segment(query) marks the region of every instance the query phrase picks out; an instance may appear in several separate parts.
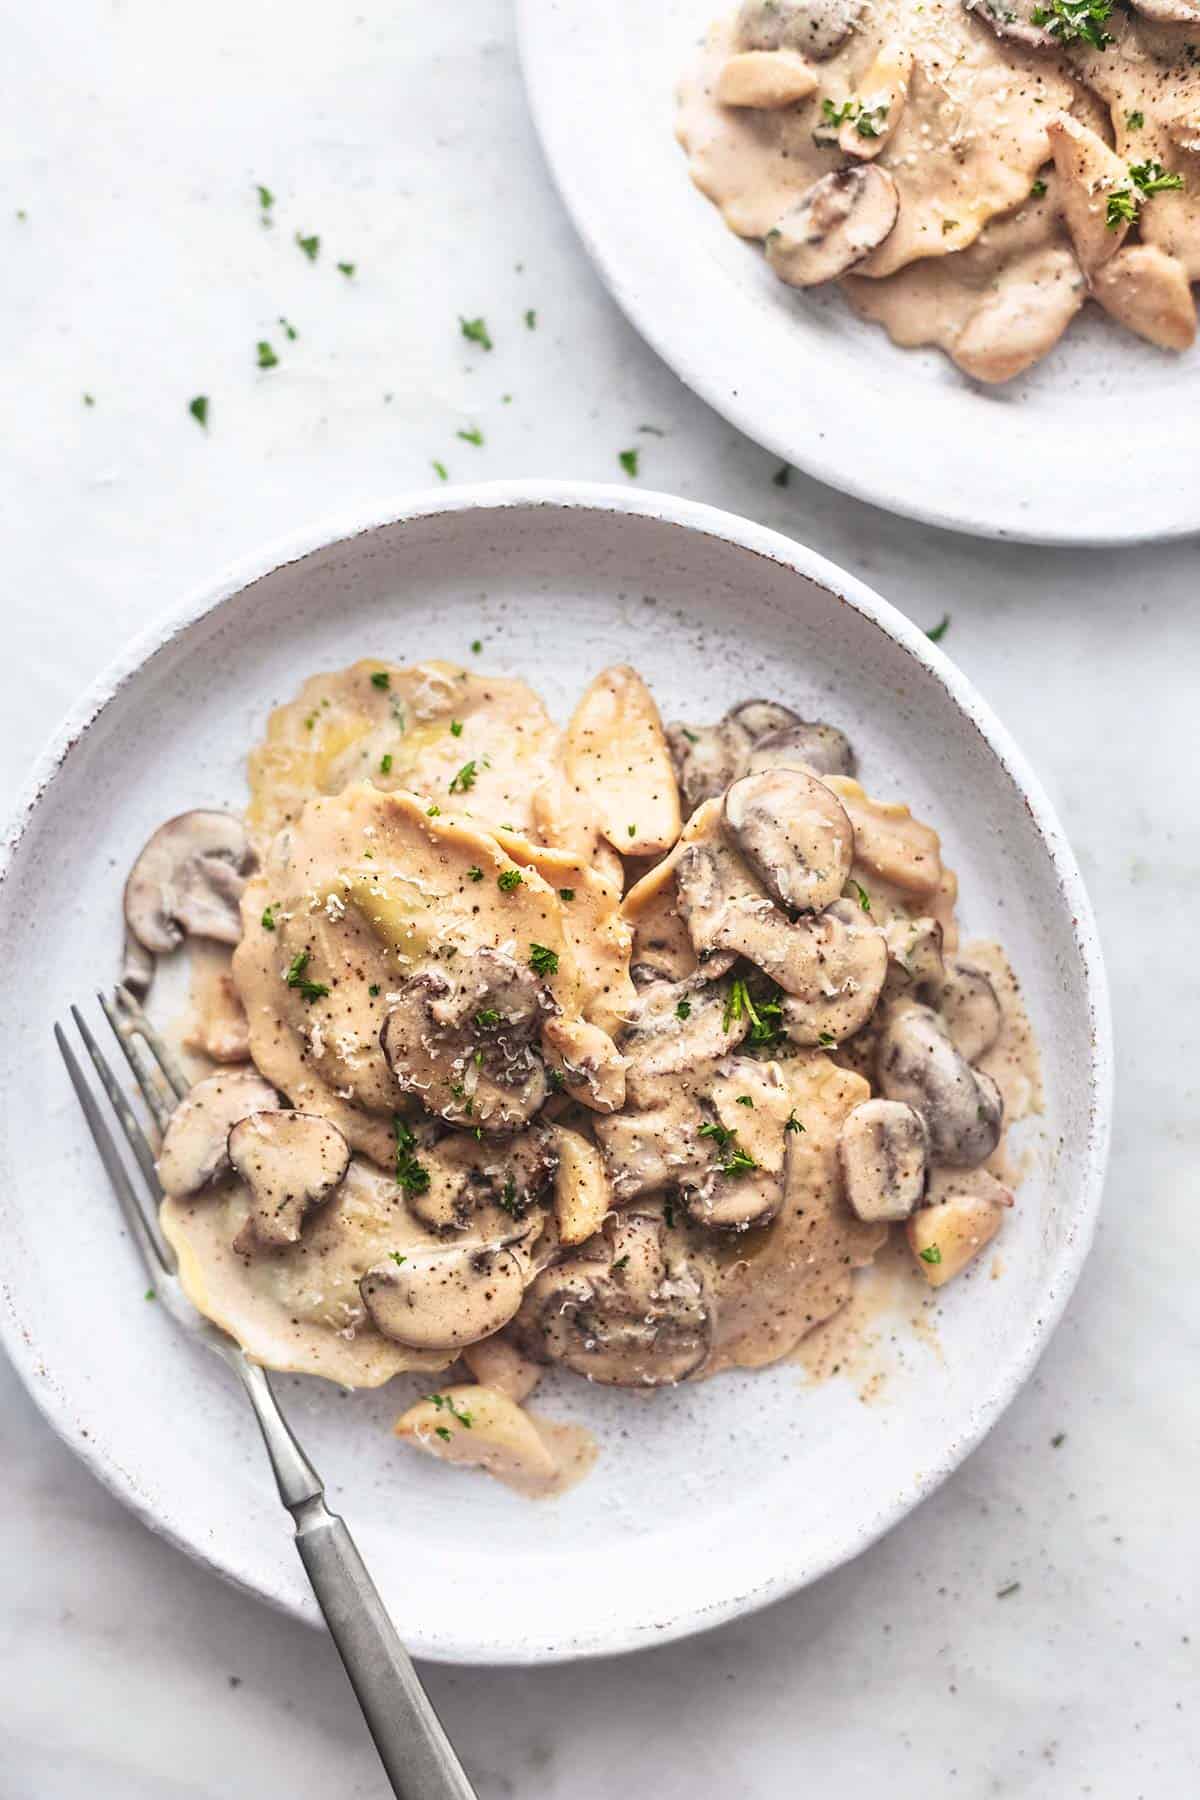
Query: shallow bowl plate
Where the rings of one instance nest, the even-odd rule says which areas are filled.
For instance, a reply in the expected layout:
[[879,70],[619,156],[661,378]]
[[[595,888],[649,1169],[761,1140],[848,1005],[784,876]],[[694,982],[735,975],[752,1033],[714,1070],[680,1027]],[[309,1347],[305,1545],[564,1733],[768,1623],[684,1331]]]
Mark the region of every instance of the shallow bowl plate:
[[737,239],[690,181],[685,157],[674,137],[674,89],[709,24],[737,0],[609,0],[604,6],[580,6],[577,0],[518,0],[522,61],[533,114],[560,192],[603,279],[638,331],[686,383],[741,430],[789,463],[841,490],[898,513],[979,535],[1061,544],[1127,543],[1168,538],[1200,530],[1200,348],[1181,357],[1157,351],[1088,307],[1053,353],[1026,376],[997,389],[969,380],[937,350],[901,350],[876,326],[855,318],[840,292],[791,290],[770,274],[758,246]]
[[85,699],[44,758],[9,843],[0,900],[2,1330],[10,1354],[48,1418],[98,1475],[156,1529],[233,1581],[310,1620],[316,1615],[243,1398],[223,1365],[182,1339],[152,1304],[52,1045],[50,1022],[116,972],[122,877],[148,833],[173,811],[242,803],[244,751],[307,674],[371,654],[400,661],[437,655],[528,678],[562,719],[592,672],[617,659],[642,668],[668,715],[706,719],[747,694],[766,694],[847,728],[872,792],[906,800],[942,827],[971,931],[1001,936],[1014,956],[1044,1048],[1049,1110],[1027,1139],[1034,1167],[1004,1233],[1005,1278],[958,1282],[937,1303],[938,1353],[904,1329],[885,1405],[864,1406],[847,1379],[809,1387],[795,1364],[656,1395],[608,1391],[553,1377],[537,1402],[548,1415],[587,1423],[601,1441],[600,1463],[581,1487],[551,1503],[524,1502],[479,1474],[444,1469],[396,1445],[388,1428],[419,1382],[351,1398],[316,1380],[280,1379],[288,1413],[351,1522],[407,1641],[417,1653],[450,1661],[520,1662],[613,1652],[675,1637],[764,1604],[852,1557],[926,1495],[971,1449],[1025,1380],[1078,1275],[1098,1204],[1109,1114],[1109,1025],[1100,955],[1077,867],[1039,787],[1006,735],[948,660],[883,600],[815,554],[748,522],[678,499],[580,486],[509,484],[423,496],[312,530],[238,568],[140,641]]

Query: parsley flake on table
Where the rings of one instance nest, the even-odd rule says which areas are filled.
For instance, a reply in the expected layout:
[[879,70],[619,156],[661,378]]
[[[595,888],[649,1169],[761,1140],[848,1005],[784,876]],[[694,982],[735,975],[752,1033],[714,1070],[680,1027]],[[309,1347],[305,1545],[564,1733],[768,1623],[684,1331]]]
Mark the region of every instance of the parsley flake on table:
[[278,316],[278,322],[289,341],[295,341],[298,337],[298,331],[284,316]]
[[478,447],[483,445],[485,441],[484,436],[479,427],[473,426],[468,429],[460,429],[456,432],[456,436],[463,441]]
[[537,974],[553,974],[557,972],[559,965],[558,953],[547,947],[536,943],[531,943],[529,955],[529,964]]
[[527,329],[532,331],[536,329],[537,325],[537,314],[535,309],[526,309],[524,316],[524,322]]
[[444,482],[449,480],[448,472],[445,465],[440,460],[434,460],[431,465],[440,480]]
[[309,1003],[329,995],[330,990],[328,986],[307,979],[305,972],[310,960],[310,951],[304,950],[294,956],[286,974],[285,981],[289,988],[299,991],[303,999]]
[[637,478],[639,471],[639,451],[635,448],[622,451],[618,454],[618,462],[627,475],[632,478]]
[[925,634],[930,641],[939,642],[943,639],[951,624],[951,618],[950,614],[945,614],[936,626],[927,629]]
[[255,184],[262,217],[262,222],[266,224],[270,223],[269,215],[275,201],[275,196],[269,188],[262,184]]
[[310,261],[315,261],[318,257],[320,246],[320,235],[305,236],[298,231],[295,235],[295,242]]
[[482,651],[483,645],[481,639],[476,639],[471,642],[470,648],[473,654],[479,655]]
[[268,369],[276,366],[279,360],[277,355],[270,343],[266,340],[259,340],[256,345],[257,355],[257,365],[259,369]]
[[468,319],[460,315],[459,320],[461,334],[466,340],[479,345],[487,352],[495,348],[483,317]]
[[351,262],[339,261],[336,266],[339,271],[348,279],[353,278],[356,272],[356,264]]
[[88,407],[94,407],[95,401],[93,395],[85,392],[82,396],[83,404]]
[[209,396],[200,395],[193,398],[188,405],[188,412],[203,428],[207,429],[209,406]]

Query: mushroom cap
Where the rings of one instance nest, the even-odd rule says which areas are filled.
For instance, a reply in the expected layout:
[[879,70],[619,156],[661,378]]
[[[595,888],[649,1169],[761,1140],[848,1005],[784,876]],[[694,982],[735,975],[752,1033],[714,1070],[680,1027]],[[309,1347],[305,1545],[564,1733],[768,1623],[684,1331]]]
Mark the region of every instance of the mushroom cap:
[[729,1007],[730,983],[691,978],[681,982],[655,981],[640,989],[618,1043],[626,1064],[626,1091],[630,1105],[640,1108],[656,1106],[681,1076],[697,1077],[704,1068],[737,1047],[747,1035],[752,1021],[742,1008],[735,1017]]
[[920,1111],[928,1127],[932,1160],[936,1164],[972,1168],[985,1161],[998,1144],[1003,1124],[1003,1098],[990,1076],[974,1069],[956,1049],[940,1016],[927,1006],[913,1005],[896,1010],[880,1035],[877,1056],[879,1084],[886,1098],[902,1101]]
[[838,1148],[847,1201],[856,1215],[866,1223],[906,1219],[924,1196],[928,1172],[929,1134],[922,1114],[903,1102],[874,1098],[854,1107],[841,1124]]
[[750,752],[746,762],[746,772],[751,773],[781,765],[802,765],[819,775],[834,774],[853,777],[856,770],[856,757],[849,740],[839,728],[820,720],[798,722],[770,732],[760,738]]
[[784,1181],[782,1172],[756,1168],[743,1174],[728,1173],[718,1166],[710,1170],[698,1187],[682,1187],[681,1194],[689,1217],[694,1224],[715,1230],[739,1232],[768,1224],[776,1217],[783,1203]]
[[992,1048],[998,1040],[1002,1025],[1002,1010],[992,980],[984,970],[961,958],[953,957],[945,960],[944,978],[934,990],[934,1004],[941,1013],[955,1048],[970,1063],[974,1064]]
[[825,60],[834,55],[854,30],[864,10],[863,0],[744,0],[738,15],[736,32],[739,43],[748,49],[765,50],[790,49],[818,60]]
[[1046,26],[1034,22],[1033,14],[1038,9],[1037,0],[963,0],[964,9],[982,19],[1000,39],[1007,39],[1032,48],[1059,48],[1058,41]]
[[725,828],[776,902],[803,912],[821,912],[840,897],[854,858],[854,832],[845,810],[836,796],[814,776],[786,764],[742,776],[726,792],[723,815]]
[[887,946],[882,930],[871,922],[856,902],[839,899],[821,915],[792,927],[801,942],[786,972],[775,976],[786,989],[782,1005],[784,1030],[792,1041],[803,1046],[841,1042],[861,1029],[869,1021],[881,994],[888,967]]
[[713,1330],[712,1309],[702,1275],[679,1249],[669,1246],[661,1217],[626,1213],[618,1218],[609,1236],[594,1239],[585,1252],[543,1272],[530,1288],[518,1327],[520,1341],[542,1357],[560,1363],[588,1379],[608,1385],[650,1387],[675,1384],[694,1374],[708,1356]]
[[360,1280],[359,1288],[366,1311],[378,1331],[397,1342],[419,1349],[455,1349],[488,1336],[512,1319],[520,1307],[525,1285],[525,1266],[506,1246],[452,1246],[411,1249],[401,1258],[374,1265]]
[[747,754],[765,736],[801,723],[789,708],[768,700],[749,699],[730,709],[715,725],[687,725],[676,721],[666,728],[666,735],[685,809],[689,815],[706,800],[717,797],[745,768]]
[[326,1200],[343,1181],[350,1161],[350,1146],[336,1126],[320,1115],[293,1110],[255,1110],[237,1121],[228,1132],[228,1159],[251,1193],[250,1235],[259,1246],[278,1247],[298,1242],[305,1216]]
[[233,1125],[253,1112],[275,1109],[280,1103],[278,1094],[251,1066],[219,1071],[197,1083],[175,1108],[167,1126],[155,1168],[165,1194],[183,1198],[205,1188],[229,1171],[228,1138]]
[[448,1122],[495,1134],[519,1130],[540,1109],[550,1091],[544,1066],[533,1042],[552,1006],[547,989],[533,972],[502,951],[483,947],[447,966],[435,963],[421,968],[402,983],[380,1029],[380,1044],[398,1087]]
[[142,849],[127,880],[124,896],[125,919],[130,933],[149,953],[164,954],[177,948],[186,933],[233,945],[241,938],[240,899],[247,879],[258,864],[243,822],[232,814],[196,809],[169,820],[154,833]]
[[552,1135],[545,1127],[536,1127],[510,1138],[478,1141],[473,1134],[450,1133],[422,1155],[422,1164],[430,1178],[425,1191],[410,1193],[405,1201],[410,1212],[425,1225],[442,1235],[467,1234],[473,1241],[504,1244],[522,1240],[540,1227],[545,1215],[544,1200],[558,1160]]
[[867,163],[835,170],[818,179],[789,207],[765,238],[765,253],[774,272],[787,284],[803,288],[831,281],[846,273],[886,239],[895,224],[899,207],[898,191],[892,177],[875,163]]

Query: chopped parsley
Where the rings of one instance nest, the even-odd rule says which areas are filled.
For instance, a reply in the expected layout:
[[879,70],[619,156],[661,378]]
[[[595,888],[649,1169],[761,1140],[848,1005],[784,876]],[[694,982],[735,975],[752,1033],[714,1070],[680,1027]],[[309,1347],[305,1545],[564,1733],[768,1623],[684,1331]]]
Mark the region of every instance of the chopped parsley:
[[[262,184],[256,184],[256,190],[261,211],[266,216],[274,205],[275,197],[269,188]],[[269,223],[268,219],[264,216],[263,223]]]
[[736,1104],[750,1108],[754,1108],[754,1099],[749,1095],[741,1095],[736,1097]]
[[772,477],[772,484],[781,489],[788,488],[791,470],[789,465],[783,463]]
[[406,1256],[396,1251],[391,1251],[387,1253],[390,1259],[393,1260],[397,1267],[402,1266],[407,1260]]
[[818,1036],[818,1045],[823,1048],[829,1048],[836,1047],[837,1041],[833,1034],[827,1031],[821,1031]]
[[84,393],[82,399],[85,406],[94,408],[95,402],[94,396],[89,393]]
[[438,460],[433,460],[431,465],[440,480],[444,482],[449,480],[448,472],[444,464]]
[[958,227],[959,223],[957,219],[947,217],[942,219],[941,230],[943,235],[947,235]]
[[682,733],[689,743],[695,744],[699,742],[699,735],[695,732],[686,727],[682,727]]
[[497,878],[498,885],[501,891],[508,892],[512,891],[523,882],[523,877],[520,871],[514,867],[502,871]]
[[558,971],[559,963],[558,954],[548,947],[531,942],[528,963],[537,974],[554,974]]
[[481,1029],[487,1029],[495,1026],[500,1023],[501,1015],[496,1008],[486,1008],[476,1013],[475,1022]]
[[434,803],[429,806],[426,810],[427,816],[432,818],[440,816],[441,812],[441,807]]
[[1182,190],[1185,185],[1183,176],[1178,173],[1168,173],[1159,160],[1153,159],[1141,163],[1129,165],[1131,178],[1143,195],[1152,195],[1159,192]]
[[871,910],[871,899],[866,889],[855,879],[851,878],[850,885],[854,888],[861,910],[869,914]]
[[531,331],[536,329],[537,325],[537,314],[535,309],[527,309],[524,314],[524,322],[527,329]]
[[472,760],[464,764],[457,772],[449,783],[449,792],[453,793],[469,791],[474,785],[477,777],[476,761]]
[[563,887],[558,890],[559,897],[562,902],[568,904],[574,901],[575,897],[575,889]]
[[461,736],[463,731],[463,723],[458,720],[452,720],[449,727],[451,735],[457,738]]
[[1142,129],[1145,122],[1144,113],[1140,110],[1133,110],[1126,115],[1125,124],[1127,129],[1131,131]]
[[390,773],[393,765],[393,754],[389,752],[384,754],[381,758],[380,763],[380,772],[385,775]]
[[690,1002],[686,999],[682,999],[677,1004],[675,1010],[675,1016],[681,1020],[685,1020],[689,1018],[692,1010]]
[[356,263],[340,261],[336,265],[338,270],[347,278],[350,279],[354,277],[356,270]]
[[746,1174],[758,1166],[754,1158],[736,1143],[737,1133],[714,1121],[707,1121],[699,1127],[699,1135],[712,1139],[722,1158],[720,1166],[723,1173],[730,1175]]
[[637,478],[639,471],[639,451],[635,448],[621,451],[618,455],[618,462],[626,474],[632,478]]
[[149,1302],[157,1299],[156,1291],[151,1287],[144,1291],[144,1299]]
[[435,1427],[435,1435],[444,1441],[449,1442],[452,1435],[449,1429],[444,1426],[440,1425]]
[[1060,1430],[1050,1439],[1051,1447],[1059,1449],[1066,1440],[1066,1432]]
[[620,1272],[628,1266],[630,1258],[627,1253],[612,1263],[611,1268],[613,1273]]
[[870,108],[861,108],[855,121],[855,130],[861,136],[868,139],[876,139],[881,135],[891,106],[886,101]]
[[371,997],[377,997],[381,991],[380,984],[376,983],[369,984],[368,992]]
[[1021,1584],[1019,1581],[1012,1581],[997,1591],[997,1599],[1006,1599],[1020,1590]]
[[630,824],[627,828],[627,834],[632,840],[637,834],[637,828],[636,824]]
[[295,242],[310,261],[315,261],[319,253],[320,239],[318,235],[305,236],[298,232],[295,235]]
[[854,118],[859,106],[859,102],[852,98],[847,99],[839,108],[830,98],[826,97],[822,100],[821,109],[822,118],[830,127],[838,127],[843,123]]
[[793,1108],[785,1124],[785,1131],[797,1134],[803,1133],[806,1129],[802,1122],[797,1118]]
[[565,1076],[560,1069],[548,1066],[546,1071],[549,1084],[552,1092],[561,1092],[565,1085]]
[[745,1017],[750,1020],[749,1040],[752,1044],[765,1045],[775,1042],[780,1034],[780,1027],[771,1021],[783,1017],[778,988],[774,988],[768,1000],[755,1002],[751,996],[745,980],[739,977],[732,981],[723,1017],[723,1028],[727,1033],[733,1024]]
[[1033,182],[1030,192],[1030,197],[1035,199],[1043,197],[1047,191],[1047,184],[1044,179],[1039,178]]
[[527,1208],[527,1199],[518,1193],[515,1179],[510,1175],[506,1180],[502,1191],[496,1198],[496,1205],[514,1219],[522,1218]]
[[1112,0],[1051,0],[1048,6],[1034,6],[1031,17],[1033,23],[1046,29],[1049,35],[1061,43],[1084,42],[1099,50],[1106,48],[1112,41],[1110,34],[1102,28],[1112,13]]
[[205,395],[200,395],[193,398],[188,405],[188,412],[203,428],[207,430],[209,405],[209,397]]
[[331,990],[326,985],[308,980],[305,973],[310,960],[310,951],[304,950],[294,956],[285,977],[287,987],[300,991],[303,1000],[310,1003],[327,996]]
[[476,639],[471,642],[470,648],[473,654],[479,655],[482,651],[483,646],[481,639]]
[[430,1185],[430,1174],[415,1155],[416,1143],[415,1135],[402,1118],[394,1116],[393,1122],[396,1141],[395,1177],[405,1196],[411,1198],[425,1193]]
[[469,1429],[473,1423],[473,1418],[471,1414],[460,1409],[456,1404],[452,1396],[433,1393],[428,1396],[428,1400],[440,1411],[445,1410],[461,1425]]
[[298,333],[295,327],[283,316],[279,316],[278,321],[289,341],[295,341],[298,337]]
[[939,642],[944,638],[951,624],[951,618],[950,614],[944,614],[938,624],[931,628],[927,628],[925,634],[930,641]]
[[472,865],[467,872],[467,878],[473,882],[481,882],[484,878],[483,870],[478,865]]
[[459,429],[456,434],[459,439],[475,446],[482,446],[485,442],[483,433],[476,425],[468,429]]
[[276,928],[275,911],[274,902],[265,907],[261,916],[261,924],[263,928],[269,931],[274,931]]
[[929,1265],[936,1266],[942,1262],[942,1252],[935,1242],[919,1252],[920,1259]]
[[377,670],[371,674],[370,679],[371,685],[380,690],[386,690],[390,688],[390,673],[385,670]]
[[464,339],[479,345],[486,351],[491,351],[494,346],[483,317],[468,319],[460,315],[459,319],[461,334]]
[[1108,195],[1106,205],[1106,228],[1115,231],[1123,225],[1135,222],[1138,214],[1138,200],[1130,188],[1126,187],[1113,191]]

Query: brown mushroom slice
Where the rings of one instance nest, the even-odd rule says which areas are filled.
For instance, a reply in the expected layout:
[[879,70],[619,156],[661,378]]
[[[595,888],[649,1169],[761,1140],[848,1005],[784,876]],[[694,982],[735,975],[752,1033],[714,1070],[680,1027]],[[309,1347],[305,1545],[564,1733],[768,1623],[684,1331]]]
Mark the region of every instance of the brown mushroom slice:
[[552,1140],[557,1162],[554,1178],[554,1210],[559,1242],[572,1246],[582,1243],[598,1232],[614,1204],[612,1187],[602,1152],[580,1133],[564,1126],[554,1126],[552,1130]]
[[127,927],[124,938],[121,969],[121,984],[138,1000],[144,999],[152,982],[156,964],[156,960]]
[[887,238],[895,223],[900,202],[893,178],[879,166],[868,164],[832,171],[812,184],[767,234],[764,243],[767,259],[775,274],[789,285],[804,288],[833,281],[849,271]]
[[894,39],[883,43],[870,67],[857,83],[858,107],[854,114],[844,119],[837,134],[841,153],[867,162],[876,158],[895,132],[906,104],[914,57],[910,46]]
[[902,1101],[921,1112],[929,1131],[931,1156],[934,1163],[971,1168],[987,1160],[998,1144],[1003,1124],[1003,1099],[992,1077],[974,1069],[955,1047],[941,1018],[927,1006],[913,1005],[899,1009],[883,1028],[878,1047],[878,1080],[886,1098]]
[[983,1169],[974,1171],[968,1179],[956,1175],[943,1197],[915,1211],[907,1222],[906,1236],[920,1272],[931,1287],[941,1287],[968,1266],[995,1237],[1013,1200],[1011,1193]]
[[405,1254],[370,1267],[359,1283],[359,1291],[371,1321],[384,1336],[409,1347],[432,1350],[455,1349],[488,1336],[509,1322],[519,1309],[525,1288],[526,1268],[511,1249],[502,1246],[454,1245],[411,1249]]
[[986,23],[997,36],[1032,48],[1059,49],[1059,44],[1044,22],[1036,22],[1034,15],[1044,10],[1037,0],[963,0],[964,10],[974,14]]
[[623,856],[648,856],[668,851],[680,834],[681,818],[678,788],[658,708],[640,675],[626,664],[603,670],[584,693],[568,726],[563,751],[564,768],[568,781],[588,800],[606,840]]
[[599,1113],[615,1112],[624,1104],[626,1087],[624,1062],[611,1037],[599,1027],[583,1020],[557,1017],[546,1020],[543,1032],[545,1047],[556,1059],[566,1092],[578,1102]]
[[338,1128],[319,1115],[297,1110],[257,1110],[238,1120],[228,1133],[228,1156],[233,1169],[250,1190],[252,1207],[248,1223],[255,1243],[265,1247],[278,1247],[298,1242],[305,1217],[323,1203],[344,1179],[350,1160],[350,1146]]
[[1098,134],[1065,112],[1047,119],[1046,128],[1054,163],[1059,176],[1058,197],[1079,264],[1089,275],[1118,250],[1129,229],[1129,220],[1122,218],[1109,222],[1108,199],[1117,189],[1131,189],[1129,167]]
[[450,1133],[419,1156],[429,1184],[406,1194],[407,1208],[421,1223],[440,1234],[467,1234],[475,1241],[505,1244],[522,1240],[539,1228],[544,1218],[544,1203],[556,1163],[552,1133],[539,1126],[510,1138],[477,1140],[473,1134]]
[[705,1118],[697,1101],[679,1085],[661,1105],[644,1111],[619,1113],[595,1119],[594,1126],[617,1204],[675,1186],[694,1171],[698,1174],[710,1163],[708,1144],[699,1134]]
[[[243,822],[234,816],[220,811],[194,810],[173,818],[158,829],[142,849],[126,882],[123,907],[129,934],[148,952],[156,956],[174,951],[187,933],[235,946],[241,938],[240,896],[257,863]],[[136,978],[140,965],[128,964]]]
[[854,858],[854,833],[844,808],[828,787],[802,770],[781,766],[740,777],[725,794],[723,816],[725,829],[777,903],[804,912],[820,912],[840,897]]
[[940,1012],[955,1048],[970,1063],[975,1064],[997,1043],[1002,1025],[1002,1011],[992,980],[984,970],[960,958],[947,959],[944,979],[932,989],[931,1000]]
[[790,1040],[798,1045],[830,1047],[843,1041],[867,1025],[882,992],[888,966],[887,946],[882,930],[871,923],[857,902],[840,900],[815,919],[802,922],[792,930],[803,935],[803,956],[794,958],[785,984],[780,975],[775,976],[786,989],[782,1002],[783,1027]]
[[752,773],[779,766],[804,766],[820,776],[831,774],[854,776],[856,761],[850,741],[838,728],[821,721],[799,721],[794,724],[772,731],[760,738],[751,751],[746,762],[746,773]]
[[818,60],[827,60],[837,52],[856,28],[864,10],[863,0],[743,0],[737,19],[735,33],[738,42],[750,49],[771,51],[790,49]]
[[399,986],[380,1030],[380,1043],[398,1088],[450,1123],[502,1134],[520,1129],[540,1109],[550,1091],[544,1064],[534,1045],[551,1003],[542,981],[505,951],[484,947],[450,964],[430,964],[418,970]]
[[199,1192],[229,1172],[228,1138],[233,1125],[253,1112],[274,1110],[281,1104],[278,1093],[250,1067],[218,1072],[196,1083],[171,1114],[155,1167],[164,1193],[179,1198]]
[[747,756],[758,743],[779,732],[802,725],[796,714],[779,703],[751,698],[730,709],[715,726],[693,726],[674,721],[665,730],[682,797],[689,816],[704,802],[719,795],[743,771]]
[[519,1330],[544,1356],[593,1381],[608,1385],[647,1387],[673,1385],[695,1373],[707,1356],[712,1340],[712,1310],[700,1272],[668,1238],[660,1217],[626,1213],[616,1221],[609,1240],[593,1240],[592,1250],[544,1271],[531,1286]]
[[789,50],[766,51],[752,50],[733,55],[722,67],[717,83],[716,96],[721,105],[766,110],[775,110],[793,105],[813,93],[818,85],[818,75],[801,55]]
[[1184,351],[1194,343],[1198,326],[1195,301],[1184,264],[1155,245],[1143,243],[1122,250],[1094,274],[1091,293],[1107,313],[1130,330],[1163,350]]
[[642,1108],[657,1105],[672,1082],[682,1076],[695,1074],[736,1048],[749,1031],[751,1021],[742,1008],[735,1014],[730,1005],[730,983],[690,979],[679,983],[657,980],[642,988],[618,1043],[626,1062],[626,1088],[629,1104]]
[[923,1115],[902,1102],[873,1098],[854,1108],[843,1121],[839,1138],[839,1156],[847,1202],[863,1222],[898,1221],[907,1218],[922,1199],[927,1184],[929,1140]]

